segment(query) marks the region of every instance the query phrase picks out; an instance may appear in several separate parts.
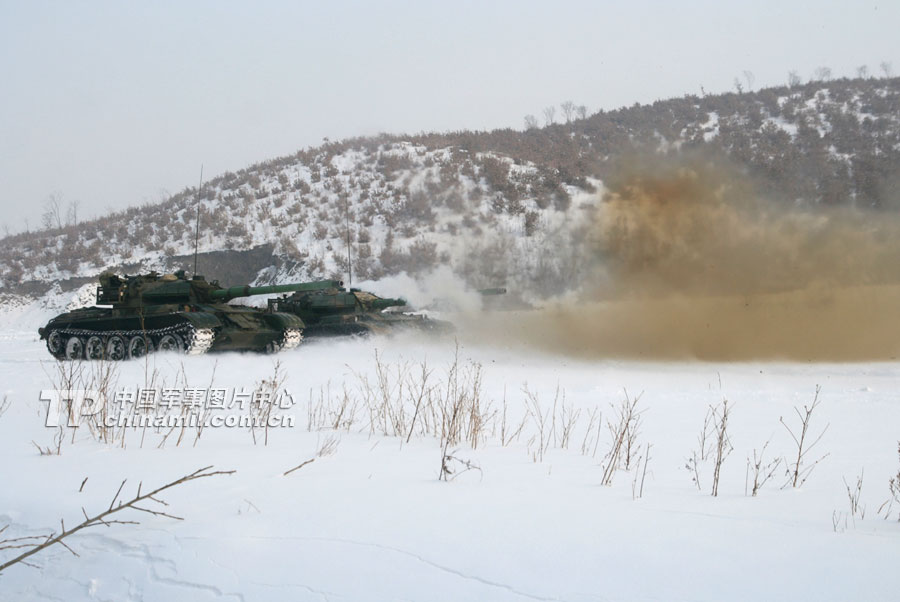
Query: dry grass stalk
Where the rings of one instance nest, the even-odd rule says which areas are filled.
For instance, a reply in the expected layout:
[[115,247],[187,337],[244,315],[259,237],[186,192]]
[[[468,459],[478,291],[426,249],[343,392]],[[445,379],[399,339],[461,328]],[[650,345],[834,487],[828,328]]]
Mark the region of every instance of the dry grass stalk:
[[422,410],[423,404],[429,405],[432,403],[431,396],[432,391],[429,382],[432,372],[427,365],[427,360],[423,360],[419,366],[419,372],[417,378],[411,376],[408,388],[411,394],[414,405],[413,414],[407,432],[406,442],[409,442],[416,426],[416,422]]
[[730,410],[727,399],[722,401],[721,408],[711,408],[712,412],[714,429],[715,443],[714,450],[715,454],[714,461],[713,480],[711,494],[714,497],[718,495],[721,470],[725,460],[733,449],[727,430],[728,426],[728,420],[730,416]]
[[530,453],[534,462],[543,462],[544,456],[551,442],[550,437],[551,424],[549,424],[551,411],[552,408],[542,409],[538,395],[528,389],[526,384],[522,389],[525,395],[527,411],[536,430],[536,434],[529,440],[529,448],[536,443],[536,450]]
[[311,458],[306,460],[298,465],[284,472],[282,476],[286,476],[298,470],[315,461],[316,458]]
[[599,438],[600,430],[600,425],[602,425],[602,412],[600,412],[598,407],[595,406],[588,414],[588,423],[581,446],[581,454],[585,456],[590,453],[592,446],[592,442],[591,437],[594,432],[595,423],[598,427],[593,442],[593,448],[596,453],[596,445]]
[[[894,503],[900,504],[900,469],[897,474],[889,479],[889,489],[891,496],[879,509],[879,514],[883,510],[885,510],[885,519],[890,516],[892,507]],[[898,455],[900,455],[900,443],[898,443]],[[898,515],[898,521],[900,521],[900,515]]]
[[518,440],[522,433],[527,423],[530,414],[526,411],[517,426],[508,425],[507,418],[508,408],[506,392],[506,387],[504,386],[503,406],[500,433],[500,438],[501,446],[506,447],[514,440]]
[[269,422],[272,410],[278,396],[282,390],[287,377],[282,368],[281,360],[274,360],[272,376],[257,383],[254,392],[255,397],[251,401],[248,409],[251,416],[250,429],[254,445],[257,443],[256,430],[256,425],[263,425],[263,435],[264,445],[268,444]]
[[[205,403],[199,408],[196,431],[193,446],[195,447],[201,439],[210,409],[209,404]],[[213,388],[218,360],[216,360],[213,365],[209,383],[205,391],[209,391]],[[180,437],[178,443],[182,442]]]
[[796,457],[793,463],[788,465],[790,479],[784,486],[790,485],[795,488],[802,486],[810,475],[815,466],[830,454],[825,454],[810,464],[806,464],[806,456],[821,440],[830,425],[829,423],[810,444],[809,427],[813,413],[820,403],[819,395],[822,388],[817,384],[815,391],[815,396],[811,405],[803,407],[803,413],[796,406],[794,410],[800,420],[799,434],[792,429],[781,416],[780,421],[791,436],[797,448]]
[[843,478],[849,501],[850,515],[855,525],[857,516],[863,521],[865,517],[866,507],[860,504],[860,499],[864,476],[864,468],[857,478],[855,486],[852,488],[847,482],[845,478]]
[[643,468],[640,472],[636,471],[632,481],[632,499],[638,499],[642,498],[647,471],[647,467],[650,459],[650,450],[652,446],[649,442],[646,446],[643,454],[637,457],[637,464],[638,468],[643,460]]

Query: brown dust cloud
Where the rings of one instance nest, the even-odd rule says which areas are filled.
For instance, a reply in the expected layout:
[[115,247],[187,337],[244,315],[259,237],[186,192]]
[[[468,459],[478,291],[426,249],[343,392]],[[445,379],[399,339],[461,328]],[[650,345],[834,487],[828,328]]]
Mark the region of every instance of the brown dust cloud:
[[536,311],[490,312],[473,319],[467,332],[472,336],[506,345],[588,358],[616,357],[655,360],[697,359],[708,361],[780,360],[842,362],[892,360],[900,355],[900,217],[895,212],[822,207],[802,208],[762,199],[744,175],[708,161],[667,160],[634,160],[606,182],[608,191],[578,235],[587,267],[576,298],[546,303]]

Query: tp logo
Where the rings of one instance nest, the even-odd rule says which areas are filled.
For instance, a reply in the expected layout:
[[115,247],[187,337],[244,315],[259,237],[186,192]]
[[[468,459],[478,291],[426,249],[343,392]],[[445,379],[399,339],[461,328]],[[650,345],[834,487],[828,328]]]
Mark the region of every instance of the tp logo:
[[39,399],[48,403],[48,409],[45,426],[50,427],[57,427],[64,423],[71,427],[78,427],[82,417],[95,415],[105,406],[105,398],[101,392],[93,390],[41,390]]

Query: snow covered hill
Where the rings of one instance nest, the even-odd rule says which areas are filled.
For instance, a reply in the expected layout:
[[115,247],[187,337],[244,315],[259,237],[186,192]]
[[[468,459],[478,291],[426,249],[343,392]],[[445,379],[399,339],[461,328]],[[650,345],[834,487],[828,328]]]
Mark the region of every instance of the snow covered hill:
[[[201,272],[224,282],[241,279],[266,282],[348,276],[350,256],[355,281],[405,273],[414,277],[446,265],[470,287],[506,285],[540,298],[577,288],[584,275],[584,226],[595,215],[607,182],[628,171],[630,154],[644,152],[663,158],[690,153],[729,159],[764,197],[812,208],[836,205],[889,208],[898,201],[893,183],[900,159],[900,78],[817,82],[750,93],[671,99],[528,130],[390,136],[334,142],[215,177],[203,186],[200,227]],[[0,245],[0,290],[33,299],[46,293],[56,282],[67,291],[80,287],[108,268],[133,272],[191,267],[197,190],[189,188],[160,203],[137,207],[78,224],[63,224],[57,213],[58,228],[9,236]],[[215,254],[232,252],[224,262]]]

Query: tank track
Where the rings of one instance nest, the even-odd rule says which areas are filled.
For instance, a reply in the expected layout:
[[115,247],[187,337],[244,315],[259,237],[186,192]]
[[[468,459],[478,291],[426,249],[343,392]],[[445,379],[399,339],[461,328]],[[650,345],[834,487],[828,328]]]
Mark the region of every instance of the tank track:
[[288,350],[296,348],[302,342],[302,334],[300,329],[287,329],[284,333],[280,346],[280,350]]
[[197,329],[193,327],[188,327],[192,331],[192,335],[185,339],[186,343],[185,353],[188,355],[200,355],[206,353],[212,345],[216,333],[211,329]]
[[[142,335],[151,339],[155,345],[162,336],[172,334],[180,336],[185,344],[184,353],[188,355],[198,355],[206,353],[212,345],[215,337],[215,331],[211,329],[199,329],[190,324],[180,324],[156,329],[97,331],[93,330],[68,328],[55,329],[54,331],[64,336],[66,340],[73,336],[84,337],[99,336],[103,338],[104,342],[113,336],[121,336],[127,343],[132,337]],[[66,359],[64,350],[61,354],[55,354],[56,359]],[[127,353],[123,360],[129,358]],[[65,349],[65,340],[62,347]]]

